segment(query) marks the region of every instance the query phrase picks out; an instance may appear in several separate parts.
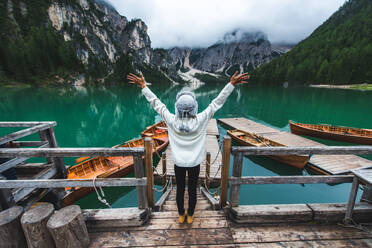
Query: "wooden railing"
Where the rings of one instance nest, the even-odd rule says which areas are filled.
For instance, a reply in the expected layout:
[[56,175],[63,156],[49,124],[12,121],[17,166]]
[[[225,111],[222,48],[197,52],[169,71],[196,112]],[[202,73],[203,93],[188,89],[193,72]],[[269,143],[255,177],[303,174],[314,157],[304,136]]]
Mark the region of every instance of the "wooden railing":
[[[316,154],[322,155],[327,154],[356,154],[360,155],[365,154],[372,154],[372,146],[351,146],[307,147],[231,147],[231,138],[225,135],[223,142],[223,154],[221,182],[221,188],[220,203],[221,207],[226,207],[228,186],[228,182],[230,182],[230,197],[229,201],[231,207],[235,207],[239,206],[240,188],[240,184],[306,184],[327,183],[331,184],[344,183],[349,183],[353,182],[354,175],[317,176],[242,176],[243,156],[246,155],[293,155]],[[233,167],[232,176],[229,178],[230,154],[233,156]]]
[[[0,174],[0,205],[6,208],[16,204],[17,200],[22,196],[15,195],[10,189],[19,188],[28,192],[38,188],[50,188],[83,187],[108,187],[137,186],[138,207],[142,209],[154,206],[153,178],[152,167],[152,142],[151,138],[145,138],[145,148],[58,148],[53,129],[56,124],[55,122],[25,122],[21,123],[15,122],[0,122],[0,127],[30,127],[24,130],[18,131],[0,138],[0,144],[4,144],[11,141],[22,146],[39,146],[39,148],[4,148],[0,149],[0,158],[14,158],[0,165],[0,173],[25,161],[29,158],[38,157],[45,157],[49,163],[54,163],[62,175],[62,179],[38,178],[30,180],[6,180]],[[135,178],[116,178],[108,179],[100,178],[95,180],[87,179],[66,179],[67,172],[63,162],[63,157],[77,157],[84,156],[90,157],[99,156],[133,156],[134,162],[134,170]],[[42,141],[14,141],[25,136],[38,132],[39,132]],[[146,176],[145,178],[144,165],[146,165]]]

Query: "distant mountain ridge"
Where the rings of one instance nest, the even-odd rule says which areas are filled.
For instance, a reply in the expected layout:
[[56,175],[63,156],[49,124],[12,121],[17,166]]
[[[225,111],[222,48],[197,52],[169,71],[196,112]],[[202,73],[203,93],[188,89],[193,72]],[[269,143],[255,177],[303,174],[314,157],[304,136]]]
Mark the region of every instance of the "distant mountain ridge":
[[320,26],[307,38],[301,42],[288,53],[255,70],[252,76],[252,80],[261,83],[269,83],[276,84],[284,82],[303,84],[342,84],[365,83],[372,83],[372,9],[372,0],[349,0],[325,22]]
[[279,46],[271,44],[264,33],[260,32],[247,32],[237,29],[224,35],[222,39],[211,46],[206,48],[175,47],[167,50],[159,49],[154,51],[154,60],[159,66],[168,70],[184,72],[192,68],[209,73],[221,74],[225,76],[230,76],[236,71],[242,72],[245,71],[251,71],[263,64],[268,62],[274,58],[283,54],[290,50],[294,46],[290,45],[283,45]]

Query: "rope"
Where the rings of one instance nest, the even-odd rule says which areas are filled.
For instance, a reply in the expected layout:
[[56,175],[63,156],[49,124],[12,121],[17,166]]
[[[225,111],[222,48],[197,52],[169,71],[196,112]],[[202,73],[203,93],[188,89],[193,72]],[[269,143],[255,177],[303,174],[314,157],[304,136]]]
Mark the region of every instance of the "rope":
[[218,191],[220,187],[220,186],[217,188],[216,189],[213,193],[211,192],[209,188],[208,188],[205,179],[204,181],[204,185],[207,191],[210,195],[214,196],[214,198],[219,199],[216,197],[219,197]]
[[93,180],[93,184],[97,197],[98,200],[105,205],[110,208],[112,208],[110,204],[109,204],[105,198],[105,195],[103,190],[102,187],[99,187],[101,194],[101,196],[99,193],[96,187],[95,181],[97,177],[94,177]]
[[161,190],[158,190],[154,185],[153,189],[158,192],[161,193],[166,189],[169,183],[169,178],[168,180],[164,186]]

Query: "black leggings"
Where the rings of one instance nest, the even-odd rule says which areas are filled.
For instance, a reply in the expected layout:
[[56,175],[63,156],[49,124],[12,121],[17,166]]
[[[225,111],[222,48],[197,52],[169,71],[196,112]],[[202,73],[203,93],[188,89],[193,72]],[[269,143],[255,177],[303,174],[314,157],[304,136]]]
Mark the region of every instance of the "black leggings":
[[179,214],[182,215],[185,213],[184,204],[184,200],[185,184],[186,170],[188,173],[188,192],[189,198],[188,211],[188,215],[192,216],[194,213],[195,208],[197,200],[196,188],[200,171],[200,165],[199,165],[192,167],[180,167],[176,165],[174,166],[175,170],[177,189],[176,200]]

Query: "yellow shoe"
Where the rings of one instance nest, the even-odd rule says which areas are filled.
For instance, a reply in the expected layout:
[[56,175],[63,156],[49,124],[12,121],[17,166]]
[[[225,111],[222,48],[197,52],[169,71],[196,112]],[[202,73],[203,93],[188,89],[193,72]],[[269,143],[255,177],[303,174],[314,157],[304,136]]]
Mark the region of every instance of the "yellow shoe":
[[188,224],[192,224],[194,219],[194,215],[191,216],[187,215],[187,222]]
[[179,215],[179,223],[182,224],[183,224],[187,215],[186,209],[184,215]]

